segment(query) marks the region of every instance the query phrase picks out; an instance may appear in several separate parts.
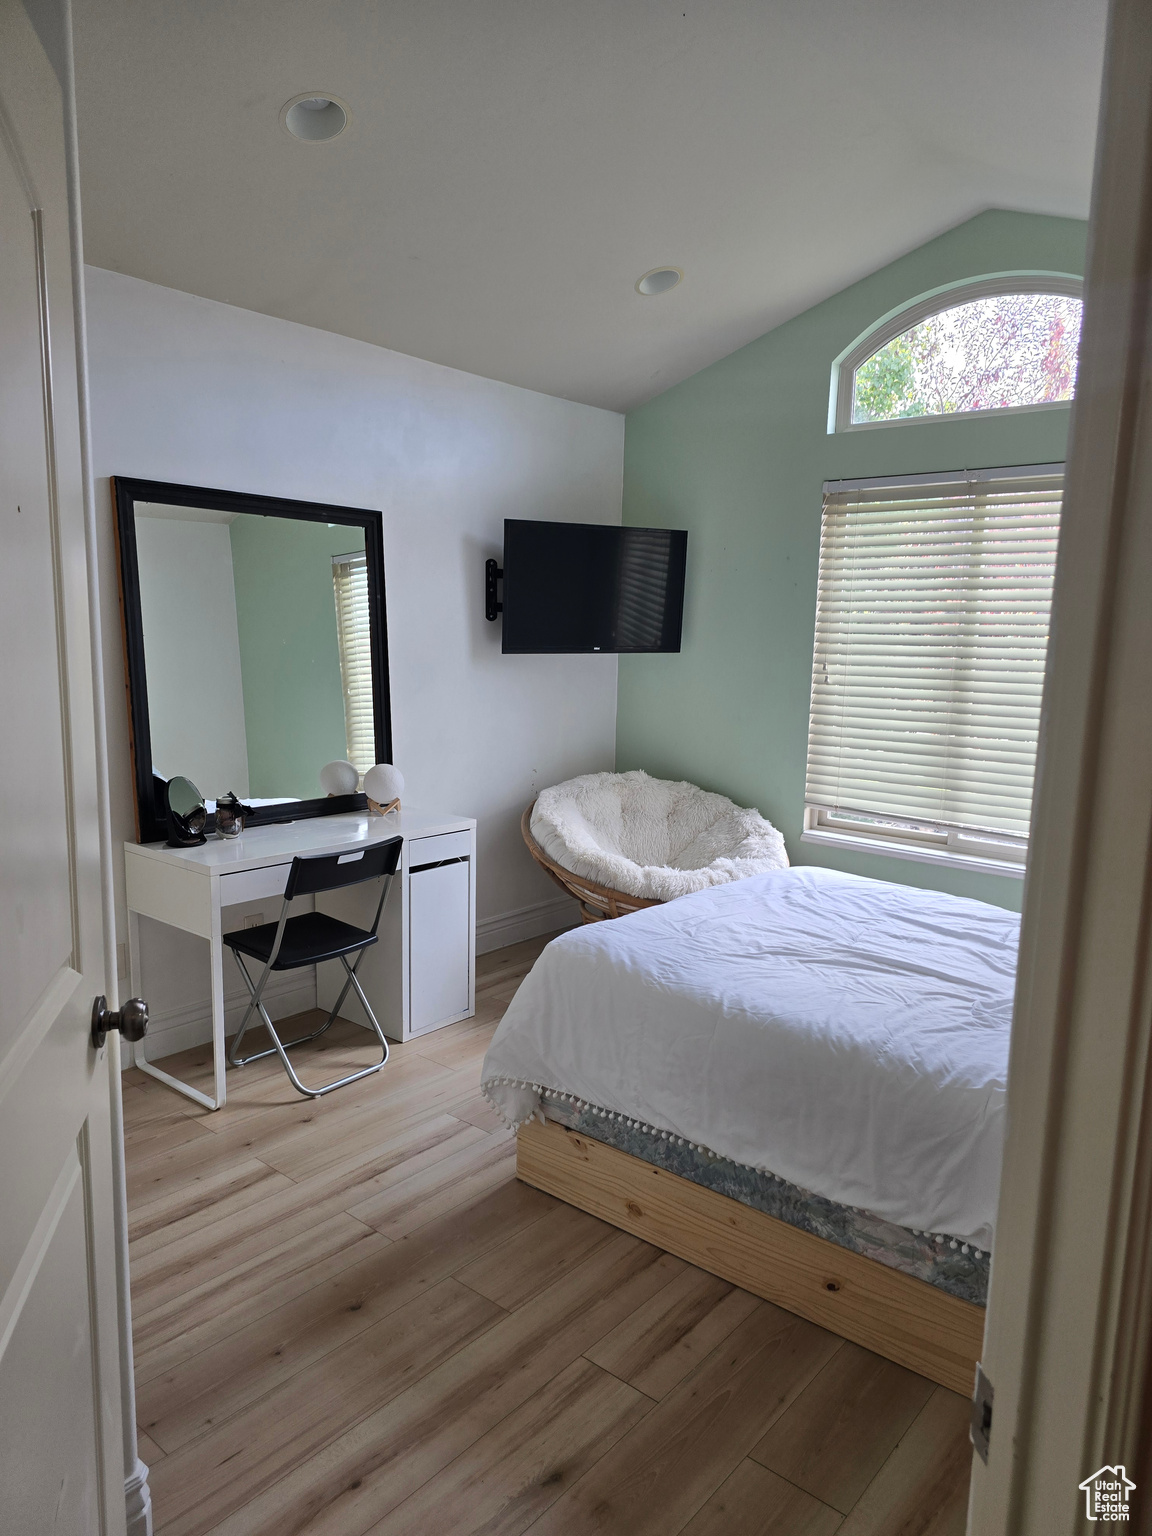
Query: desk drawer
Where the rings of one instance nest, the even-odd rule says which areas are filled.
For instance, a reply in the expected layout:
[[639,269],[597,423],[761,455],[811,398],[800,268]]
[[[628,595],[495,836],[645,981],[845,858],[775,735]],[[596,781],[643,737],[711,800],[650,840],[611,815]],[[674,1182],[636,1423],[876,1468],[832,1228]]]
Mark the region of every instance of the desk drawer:
[[282,896],[291,867],[289,862],[220,876],[220,899],[222,907],[269,897]]
[[417,867],[450,859],[471,857],[472,839],[470,831],[461,832],[410,839],[407,850],[407,868],[411,870]]

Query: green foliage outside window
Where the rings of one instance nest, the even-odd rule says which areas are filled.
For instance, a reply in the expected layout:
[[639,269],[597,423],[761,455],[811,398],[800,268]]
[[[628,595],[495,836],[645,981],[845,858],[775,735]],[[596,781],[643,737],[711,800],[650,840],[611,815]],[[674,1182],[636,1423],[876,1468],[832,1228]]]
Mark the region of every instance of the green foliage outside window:
[[910,332],[897,337],[865,362],[856,372],[853,418],[855,422],[884,420],[925,414],[926,406],[917,396]]
[[1082,301],[1067,296],[1035,293],[995,295],[938,312],[889,341],[855,371],[851,421],[860,423],[1066,401],[1074,396]]

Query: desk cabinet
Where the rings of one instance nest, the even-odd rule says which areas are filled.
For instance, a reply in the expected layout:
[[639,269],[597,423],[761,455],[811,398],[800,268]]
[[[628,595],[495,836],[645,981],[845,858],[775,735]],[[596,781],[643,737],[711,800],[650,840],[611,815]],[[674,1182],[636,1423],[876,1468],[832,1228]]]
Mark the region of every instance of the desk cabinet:
[[472,980],[469,959],[470,903],[470,861],[458,858],[445,863],[433,864],[412,870],[409,877],[410,1032],[415,1036],[472,1013]]
[[[386,1035],[400,1042],[469,1017],[474,1011],[475,973],[475,832],[472,828],[452,833],[406,839],[401,862],[379,931],[380,942],[365,954],[358,975]],[[317,896],[316,908],[360,927],[370,927],[380,889],[371,883]],[[343,969],[334,964],[317,968],[317,999],[319,1007],[330,1009],[343,985]],[[363,1008],[351,992],[342,1006],[342,1015],[366,1026]]]

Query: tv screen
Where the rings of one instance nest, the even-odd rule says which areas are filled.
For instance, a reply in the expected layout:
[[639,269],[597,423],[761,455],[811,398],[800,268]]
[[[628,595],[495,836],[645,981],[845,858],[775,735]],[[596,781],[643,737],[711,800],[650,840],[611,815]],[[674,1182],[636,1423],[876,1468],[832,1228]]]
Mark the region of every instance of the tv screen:
[[680,651],[687,540],[687,531],[507,519],[504,524],[503,653],[674,652]]

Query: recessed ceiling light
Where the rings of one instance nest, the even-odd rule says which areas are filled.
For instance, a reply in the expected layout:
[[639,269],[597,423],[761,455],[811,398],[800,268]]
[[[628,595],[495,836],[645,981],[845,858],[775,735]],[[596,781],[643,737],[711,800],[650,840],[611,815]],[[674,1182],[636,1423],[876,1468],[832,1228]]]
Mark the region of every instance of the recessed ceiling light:
[[672,267],[660,267],[651,270],[640,277],[635,285],[637,291],[644,296],[658,296],[671,290],[682,280],[683,274],[680,270]]
[[295,97],[288,101],[281,110],[281,122],[287,131],[301,141],[316,143],[334,139],[344,130],[348,121],[348,108],[334,98],[314,92]]

